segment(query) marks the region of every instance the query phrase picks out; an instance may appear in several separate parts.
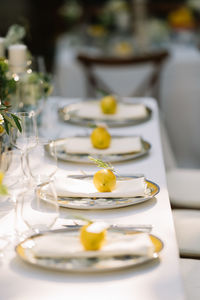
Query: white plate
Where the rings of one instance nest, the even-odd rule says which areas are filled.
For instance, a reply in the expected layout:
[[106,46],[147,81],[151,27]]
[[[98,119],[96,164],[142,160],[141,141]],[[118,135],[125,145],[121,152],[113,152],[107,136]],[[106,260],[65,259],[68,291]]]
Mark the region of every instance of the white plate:
[[[58,112],[60,116],[63,121],[82,126],[86,126],[90,127],[94,125],[96,125],[96,120],[91,118],[83,118],[77,115],[77,112],[80,108],[80,104],[82,107],[83,101],[80,102],[78,102],[66,105],[65,107],[59,109]],[[134,119],[126,119],[126,118],[118,120],[111,120],[105,117],[106,118],[98,122],[101,122],[106,123],[108,127],[118,127],[136,125],[143,122],[147,121],[151,118],[152,112],[152,111],[149,107],[145,106],[147,111],[147,115],[145,117]],[[123,103],[126,105],[141,104],[138,102],[134,102],[126,100],[123,100]]]
[[[95,158],[101,159],[102,160],[106,162],[112,162],[110,163],[119,162],[123,162],[123,161],[136,159],[148,154],[151,148],[151,144],[141,138],[142,148],[143,149],[139,152],[135,152],[123,154],[119,154],[99,155],[91,155]],[[78,163],[92,163],[90,159],[87,157],[91,154],[90,153],[86,154],[77,154],[67,153],[64,146],[66,145],[68,137],[63,139],[59,139],[55,140],[56,152],[58,159],[64,161],[68,161]],[[122,138],[125,136],[113,136],[113,138]],[[48,147],[47,150],[48,152]]]
[[[100,210],[111,209],[130,206],[131,205],[133,205],[147,201],[151,199],[157,195],[159,193],[160,189],[158,185],[146,179],[147,188],[146,190],[146,194],[145,196],[141,196],[130,198],[96,198],[85,198],[62,197],[58,196],[58,203],[60,207],[76,209],[85,210]],[[48,195],[47,195],[46,191],[42,187],[39,191],[39,196],[40,194],[41,199],[45,199],[52,196]],[[136,176],[128,176],[127,177],[133,178]],[[125,177],[124,174],[123,177]]]
[[[115,271],[129,267],[132,267],[149,262],[149,261],[157,259],[161,250],[163,249],[163,242],[157,237],[151,234],[149,234],[151,240],[154,245],[154,252],[152,256],[136,256],[132,255],[111,257],[105,258],[101,257],[89,258],[54,258],[45,258],[43,257],[39,258],[35,257],[31,248],[34,244],[34,240],[41,236],[41,234],[32,236],[21,242],[17,245],[16,250],[17,253],[21,259],[35,266],[42,267],[50,269],[71,272],[77,272],[81,273],[96,272]],[[63,229],[64,234],[68,234],[72,231],[68,229]],[[120,232],[119,230],[118,234],[132,234],[134,233],[123,232],[125,231]],[[52,234],[60,233],[60,230],[51,231]],[[77,239],[79,234],[77,229],[73,229],[73,231],[77,231]],[[45,234],[50,234],[48,233],[42,233]]]

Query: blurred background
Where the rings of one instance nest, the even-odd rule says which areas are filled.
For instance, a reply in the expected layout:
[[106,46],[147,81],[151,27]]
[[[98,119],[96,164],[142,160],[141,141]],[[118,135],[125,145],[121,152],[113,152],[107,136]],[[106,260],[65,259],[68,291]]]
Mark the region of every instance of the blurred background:
[[[80,53],[98,57],[119,58],[123,59],[135,57],[155,56],[162,51],[167,51],[168,59],[163,62],[162,69],[159,75],[159,92],[157,98],[161,112],[161,116],[168,135],[173,154],[178,165],[184,167],[200,168],[200,141],[199,137],[200,119],[200,54],[199,50],[200,40],[200,0],[194,0],[60,0],[44,1],[36,0],[1,0],[0,7],[0,36],[4,37],[7,33],[10,26],[16,24],[24,26],[26,31],[24,42],[34,57],[39,55],[44,57],[47,72],[52,74],[54,90],[54,95],[62,97],[88,97],[85,69],[77,59]],[[99,68],[97,72],[101,79],[106,81],[110,80],[111,86],[115,93],[124,96],[134,95],[133,91],[136,84],[150,72],[150,66],[145,65],[134,68],[128,66],[119,68],[118,72],[112,69],[106,70]],[[142,96],[151,95],[145,92]]]
[[56,43],[60,36],[65,33],[70,36],[74,33],[74,37],[73,43],[93,42],[92,45],[97,44],[105,47],[109,40],[115,36],[127,37],[127,41],[132,35],[137,32],[138,21],[143,23],[148,31],[147,36],[152,42],[157,43],[166,41],[166,39],[171,38],[179,31],[190,31],[190,33],[198,33],[200,24],[200,4],[198,0],[169,0],[165,1],[161,0],[55,0],[51,1],[29,0],[18,0],[14,1],[8,0],[1,0],[0,15],[1,20],[0,31],[0,36],[5,36],[10,26],[14,24],[19,24],[25,26],[27,32],[25,42],[33,55],[44,55],[48,70],[52,71],[55,57]]

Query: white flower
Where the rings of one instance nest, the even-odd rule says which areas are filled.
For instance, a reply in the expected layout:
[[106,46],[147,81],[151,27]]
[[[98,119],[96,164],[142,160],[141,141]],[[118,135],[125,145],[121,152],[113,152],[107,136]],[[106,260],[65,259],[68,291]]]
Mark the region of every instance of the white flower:
[[4,123],[4,120],[2,115],[0,113],[0,125]]

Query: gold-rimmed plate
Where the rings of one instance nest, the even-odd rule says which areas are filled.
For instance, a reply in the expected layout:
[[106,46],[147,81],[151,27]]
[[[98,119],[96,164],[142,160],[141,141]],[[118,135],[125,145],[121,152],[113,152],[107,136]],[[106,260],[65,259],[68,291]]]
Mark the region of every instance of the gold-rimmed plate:
[[[54,270],[70,272],[87,273],[93,273],[110,271],[114,271],[126,268],[133,267],[141,265],[158,258],[160,253],[163,248],[163,242],[159,238],[154,235],[148,233],[154,248],[152,255],[126,255],[106,257],[95,257],[91,258],[79,257],[63,257],[59,258],[47,257],[36,257],[32,249],[38,237],[41,237],[41,235],[50,234],[60,234],[61,230],[53,231],[32,236],[19,243],[16,248],[16,252],[22,260],[35,266],[41,267]],[[119,230],[118,234],[140,234],[141,232],[136,233],[124,232]],[[63,229],[63,234],[70,234],[71,229]],[[77,239],[79,235],[79,231],[75,229],[72,230],[77,232]]]
[[[141,138],[141,141],[142,147],[140,152],[133,152],[120,154],[93,154],[91,155],[95,158],[100,159],[106,162],[114,163],[117,162],[121,162],[135,159],[140,158],[148,154],[151,148],[151,147],[150,143],[146,141]],[[91,153],[76,154],[66,152],[66,146],[68,141],[71,137],[68,138],[58,139],[54,141],[55,143],[57,157],[59,160],[72,162],[79,163],[91,163],[91,160],[87,157],[92,154]],[[126,138],[129,136],[118,136],[116,135],[111,137],[114,139],[115,138]],[[82,137],[89,138],[89,136],[75,136],[78,137]],[[48,148],[47,146],[47,150],[48,152]]]
[[[133,197],[109,198],[103,198],[79,197],[81,198],[75,197],[69,197],[57,196],[58,198],[58,203],[60,207],[67,208],[83,210],[100,210],[113,209],[135,205],[139,203],[145,202],[151,199],[156,196],[159,192],[160,190],[159,186],[155,183],[149,180],[145,179],[147,187],[146,186],[146,191],[144,196]],[[51,196],[47,194],[47,192],[45,188],[41,187],[38,192],[41,199],[46,199],[47,197],[51,197]],[[129,178],[135,178],[138,176],[127,176],[128,179]],[[126,176],[123,176],[123,178],[126,177]]]
[[[108,127],[119,127],[136,125],[147,121],[151,118],[152,112],[152,111],[149,107],[145,105],[146,111],[146,115],[143,116],[138,118],[125,118],[117,120],[118,119],[112,119],[108,118],[105,114],[105,118],[98,120],[94,118],[89,118],[79,116],[77,112],[79,111],[84,103],[83,101],[79,101],[81,102],[72,103],[65,106],[59,109],[58,112],[60,117],[64,122],[68,122],[76,125],[90,127],[96,125],[97,122],[101,122],[106,123]],[[140,104],[142,103],[130,101],[127,98],[120,102],[128,106],[135,104]],[[92,103],[98,103],[97,99],[96,101],[89,101]],[[87,103],[89,102],[88,100]]]

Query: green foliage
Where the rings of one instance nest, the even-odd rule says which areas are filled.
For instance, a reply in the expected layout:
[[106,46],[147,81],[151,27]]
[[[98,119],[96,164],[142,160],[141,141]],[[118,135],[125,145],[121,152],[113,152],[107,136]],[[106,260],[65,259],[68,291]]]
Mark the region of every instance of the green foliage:
[[15,92],[16,88],[16,83],[14,79],[12,78],[8,78],[8,70],[9,70],[7,61],[5,59],[1,58],[0,59],[0,99],[2,104],[9,100],[9,95]]
[[11,94],[15,92],[16,88],[16,83],[14,79],[12,77],[11,80],[8,76],[8,64],[6,60],[4,59],[0,59],[0,118],[0,126],[3,126],[8,135],[11,127],[15,127],[19,129],[20,133],[22,129],[19,118],[13,114],[9,112],[10,105],[9,104],[9,98]]
[[97,167],[111,170],[111,171],[115,172],[114,168],[111,163],[107,163],[99,159],[94,158],[90,156],[89,155],[89,159],[96,164]]

